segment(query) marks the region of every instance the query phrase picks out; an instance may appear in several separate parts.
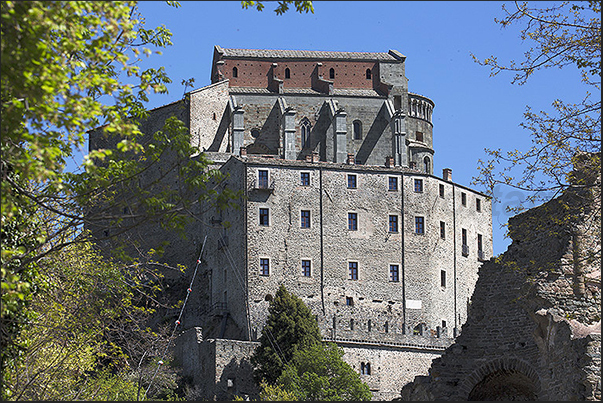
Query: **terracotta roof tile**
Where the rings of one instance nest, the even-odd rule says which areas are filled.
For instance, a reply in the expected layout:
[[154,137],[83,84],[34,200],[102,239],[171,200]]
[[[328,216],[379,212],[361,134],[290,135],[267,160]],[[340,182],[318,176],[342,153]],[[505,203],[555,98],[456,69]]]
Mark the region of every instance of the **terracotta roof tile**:
[[335,60],[359,60],[382,61],[395,61],[399,59],[390,53],[380,52],[349,52],[327,51],[290,50],[245,49],[222,48],[224,57],[245,58],[280,59],[292,59]]

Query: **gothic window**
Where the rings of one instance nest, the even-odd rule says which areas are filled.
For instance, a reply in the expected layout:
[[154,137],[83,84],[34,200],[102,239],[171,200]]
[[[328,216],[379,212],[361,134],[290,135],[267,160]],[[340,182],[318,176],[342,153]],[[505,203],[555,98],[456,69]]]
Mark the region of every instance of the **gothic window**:
[[362,124],[360,120],[355,120],[353,123],[353,128],[354,138],[355,140],[359,140],[362,139]]
[[311,126],[310,122],[307,118],[303,118],[300,124],[301,126],[301,134],[302,148],[304,148],[310,145],[310,138]]
[[289,79],[290,77],[290,70],[291,69],[287,68],[285,70],[285,79]]
[[366,74],[366,79],[370,79],[372,78],[372,74],[371,69],[368,69],[367,67]]
[[237,78],[238,76],[238,69],[237,67],[233,67],[232,74],[233,78]]
[[335,72],[334,68],[331,68],[329,71],[329,77],[330,79],[334,79],[335,77]]
[[429,157],[425,157],[424,160],[424,171],[429,174],[431,173],[431,168],[430,159]]

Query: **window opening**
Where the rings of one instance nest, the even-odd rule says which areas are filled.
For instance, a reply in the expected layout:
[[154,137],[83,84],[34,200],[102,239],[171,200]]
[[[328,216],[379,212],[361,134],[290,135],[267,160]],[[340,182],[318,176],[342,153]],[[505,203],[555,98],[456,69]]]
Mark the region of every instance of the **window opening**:
[[353,298],[354,297],[346,297],[346,305],[348,306],[352,306],[354,305]]
[[461,202],[463,206],[466,206],[466,193],[462,192],[461,195]]
[[441,221],[440,222],[440,235],[441,239],[445,239],[445,222]]
[[389,232],[392,233],[397,233],[398,231],[398,216],[396,215],[389,215]]
[[367,67],[366,72],[366,79],[370,79],[372,78],[372,74],[371,69],[368,69]]
[[232,74],[233,78],[237,78],[238,76],[238,69],[237,67],[233,67]]
[[349,262],[349,279],[352,280],[358,280],[358,263],[356,262]]
[[311,126],[310,121],[306,118],[304,118],[301,122],[301,134],[302,148],[304,148],[310,145],[310,140]]
[[268,276],[269,274],[269,259],[267,258],[261,258],[260,261],[260,274],[264,276]]
[[357,213],[348,213],[348,229],[354,231],[356,231],[358,228],[358,220]]
[[285,79],[289,79],[290,77],[290,70],[291,69],[287,68],[285,70]]
[[424,160],[424,171],[429,174],[431,173],[431,166],[429,157],[425,157]]
[[354,319],[352,319],[354,318],[350,319],[350,330],[354,330]]
[[390,264],[390,282],[399,282],[399,265],[392,264],[391,266]]
[[421,142],[425,141],[424,140],[423,137],[423,133],[418,131],[415,134],[416,141]]
[[308,210],[302,210],[301,213],[301,227],[304,228],[310,228],[310,211]]
[[347,178],[348,180],[348,188],[351,189],[356,189],[357,187],[357,176],[354,174],[348,174]]
[[309,186],[310,184],[310,173],[306,172],[302,172],[300,175],[301,185],[304,186]]
[[446,287],[446,272],[445,270],[441,270],[441,287]]
[[397,191],[398,189],[398,178],[396,177],[389,177],[389,190],[392,191]]
[[418,234],[424,234],[424,217],[420,217],[418,216],[416,217],[415,218],[415,233]]
[[419,193],[423,192],[423,180],[421,179],[415,179],[414,182],[414,191]]
[[260,130],[256,128],[257,129],[252,129],[251,131],[251,135],[254,139],[255,138],[259,137],[260,133]]
[[442,198],[444,198],[445,190],[444,186],[445,185],[441,184],[439,186],[439,196]]
[[263,189],[267,189],[268,187],[268,171],[266,170],[259,170],[258,173],[258,184],[259,188]]
[[354,138],[355,140],[359,140],[362,139],[362,124],[360,120],[355,120],[353,123],[353,128]]
[[334,79],[335,77],[335,72],[334,68],[330,68],[329,73],[329,77],[330,79]]
[[269,224],[269,209],[267,208],[260,208],[259,211],[259,225],[264,226],[268,226]]
[[476,198],[476,211],[479,212],[481,211],[481,200],[478,198]]
[[303,276],[308,277],[312,276],[311,275],[311,261],[309,260],[302,260],[302,272]]

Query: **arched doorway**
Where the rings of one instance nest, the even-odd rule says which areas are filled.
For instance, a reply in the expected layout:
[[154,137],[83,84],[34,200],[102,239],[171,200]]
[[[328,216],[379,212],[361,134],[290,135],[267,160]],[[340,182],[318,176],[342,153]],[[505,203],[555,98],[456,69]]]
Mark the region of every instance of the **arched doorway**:
[[472,401],[526,401],[537,400],[537,387],[531,378],[517,370],[513,369],[506,370],[501,369],[487,375],[479,382],[474,386],[469,395],[467,400]]

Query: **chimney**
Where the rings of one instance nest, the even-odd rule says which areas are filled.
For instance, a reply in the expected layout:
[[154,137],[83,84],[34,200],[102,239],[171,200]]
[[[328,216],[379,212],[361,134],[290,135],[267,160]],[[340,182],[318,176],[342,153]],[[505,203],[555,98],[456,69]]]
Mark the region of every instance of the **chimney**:
[[305,156],[305,161],[308,162],[313,162],[313,156],[310,154],[309,154]]
[[352,153],[348,153],[347,156],[347,164],[352,165],[355,163],[355,158],[353,154]]
[[240,156],[246,156],[247,154],[246,147],[240,147]]
[[416,169],[416,162],[414,161],[410,161],[409,164],[409,168],[414,169]]
[[444,168],[443,171],[443,179],[448,181],[452,181],[452,169],[448,168]]
[[312,162],[319,162],[319,156],[318,152],[312,152]]
[[385,166],[389,168],[394,167],[394,157],[390,156],[387,156],[386,159]]

